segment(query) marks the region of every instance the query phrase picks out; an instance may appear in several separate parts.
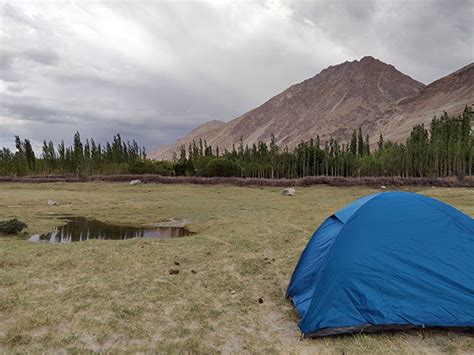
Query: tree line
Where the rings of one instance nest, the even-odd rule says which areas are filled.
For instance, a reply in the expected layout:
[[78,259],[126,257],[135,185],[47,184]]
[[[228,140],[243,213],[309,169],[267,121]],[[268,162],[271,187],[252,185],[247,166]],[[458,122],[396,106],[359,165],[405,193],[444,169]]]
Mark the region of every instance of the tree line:
[[440,117],[434,117],[428,129],[423,124],[414,126],[405,143],[385,142],[381,134],[373,153],[368,135],[363,135],[361,127],[353,132],[350,142],[341,144],[337,139],[331,138],[323,144],[318,136],[306,142],[301,142],[292,152],[287,148],[281,149],[275,142],[273,134],[269,143],[259,142],[251,146],[243,145],[242,138],[237,147],[220,152],[218,147],[214,148],[202,140],[192,142],[187,147],[181,146],[179,154],[175,157],[174,171],[176,175],[195,176],[231,176],[255,178],[299,178],[307,176],[338,176],[342,177],[363,176],[435,177],[472,175],[474,150],[474,137],[471,130],[473,112],[471,107],[466,106],[461,116],[449,116],[446,112]]
[[140,163],[147,161],[145,148],[139,146],[135,139],[131,142],[122,140],[120,134],[115,135],[111,141],[104,144],[96,143],[93,138],[87,139],[83,143],[79,132],[75,132],[72,146],[66,146],[63,140],[56,147],[53,142],[44,140],[40,157],[36,157],[29,139],[22,140],[19,136],[15,136],[15,145],[16,151],[12,152],[9,148],[3,147],[0,151],[0,175],[15,175],[19,176],[37,174],[63,174],[70,173],[80,175],[115,174],[130,173],[136,167],[140,174]]
[[440,117],[434,117],[428,128],[423,125],[415,125],[405,143],[386,142],[381,134],[375,148],[372,152],[368,134],[364,136],[361,128],[354,131],[349,142],[341,144],[337,139],[331,138],[323,143],[318,136],[306,142],[301,142],[293,151],[277,146],[273,134],[269,143],[259,142],[250,146],[244,145],[242,139],[238,145],[230,150],[225,149],[221,152],[218,147],[213,147],[204,140],[194,141],[187,146],[181,146],[179,152],[172,161],[154,161],[147,158],[146,151],[135,142],[123,141],[119,134],[115,135],[111,141],[101,145],[90,138],[83,142],[78,131],[74,136],[72,146],[65,146],[64,141],[56,146],[52,141],[44,141],[41,154],[38,158],[34,153],[30,140],[15,136],[15,153],[7,148],[0,149],[0,175],[57,174],[71,173],[81,175],[114,174],[143,174],[150,173],[171,176],[229,176],[247,178],[298,178],[308,176],[339,176],[343,177],[362,176],[439,177],[473,175],[474,137],[471,127],[474,114],[471,107],[466,106],[461,116],[449,116],[446,112]]

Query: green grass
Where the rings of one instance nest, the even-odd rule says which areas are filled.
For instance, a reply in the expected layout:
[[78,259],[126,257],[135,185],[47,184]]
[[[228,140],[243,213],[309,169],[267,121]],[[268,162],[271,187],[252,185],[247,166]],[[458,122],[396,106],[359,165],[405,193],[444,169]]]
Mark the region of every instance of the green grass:
[[[70,214],[95,218],[107,222],[137,225],[152,224],[168,218],[191,219],[190,228],[198,234],[183,238],[158,240],[138,239],[122,241],[92,241],[60,245],[35,244],[21,238],[0,237],[0,352],[35,351],[124,351],[135,352],[153,350],[169,352],[328,353],[405,353],[474,352],[473,336],[439,331],[417,331],[327,338],[301,341],[297,326],[298,316],[284,296],[293,268],[310,235],[329,214],[358,197],[375,191],[369,188],[339,188],[322,186],[298,189],[295,197],[282,197],[278,188],[242,188],[227,186],[160,185],[149,184],[130,186],[125,183],[43,184],[0,184],[0,219],[17,217],[28,224],[28,234],[47,231],[60,222],[50,214]],[[430,189],[418,191],[451,204],[470,215],[474,215],[474,189]],[[62,206],[47,206],[47,199],[57,200]],[[179,275],[169,275],[169,269],[180,269]]]

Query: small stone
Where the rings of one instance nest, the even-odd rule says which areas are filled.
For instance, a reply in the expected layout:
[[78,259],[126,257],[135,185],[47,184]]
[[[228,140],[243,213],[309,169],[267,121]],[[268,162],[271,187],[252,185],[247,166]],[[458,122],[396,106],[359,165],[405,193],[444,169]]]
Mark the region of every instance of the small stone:
[[259,298],[258,301],[259,304],[263,304],[264,302],[263,298]]
[[180,264],[180,263],[176,261],[173,263],[177,266],[181,265]]
[[197,272],[196,271],[192,269],[191,272],[193,274],[197,274]]
[[53,200],[48,200],[48,206],[59,206],[59,203],[57,201]]
[[283,196],[294,196],[296,191],[295,190],[294,188],[285,188],[282,193]]
[[235,295],[236,293],[236,291],[235,290],[231,290],[230,294],[231,292],[231,295]]
[[380,188],[382,189],[386,189],[386,186],[382,185],[381,186]]
[[142,183],[142,181],[138,179],[136,180],[129,181],[131,182],[128,184],[133,185],[137,185]]
[[175,269],[171,269],[170,271],[169,269],[169,274],[172,275],[179,274],[179,270]]

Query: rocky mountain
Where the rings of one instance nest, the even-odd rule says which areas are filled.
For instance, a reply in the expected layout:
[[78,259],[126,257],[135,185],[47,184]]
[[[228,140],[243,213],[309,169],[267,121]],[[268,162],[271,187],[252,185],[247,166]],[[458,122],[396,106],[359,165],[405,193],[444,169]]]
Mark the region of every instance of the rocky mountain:
[[163,160],[164,159],[172,159],[174,154],[179,151],[180,146],[184,145],[187,147],[188,143],[192,142],[194,140],[198,141],[201,137],[204,140],[210,141],[220,133],[220,129],[224,127],[226,123],[221,121],[216,120],[212,120],[205,123],[199,126],[193,130],[184,137],[179,139],[174,143],[160,146],[157,150],[151,152],[149,155],[151,158]]
[[474,105],[474,62],[457,71],[438,80],[430,84],[416,96],[403,100],[385,112],[383,116],[375,121],[367,127],[369,132],[376,137],[382,132],[386,140],[403,142],[410,133],[413,126],[417,124],[424,124],[428,126],[434,116],[440,116],[445,111],[449,114],[456,115],[461,113],[466,105]]
[[233,144],[238,145],[242,136],[244,144],[251,145],[258,141],[269,141],[273,132],[278,145],[293,148],[300,142],[319,135],[322,141],[328,140],[331,136],[343,141],[348,140],[353,130],[362,126],[372,139],[381,132],[389,139],[403,139],[409,132],[414,123],[429,121],[434,114],[440,114],[444,110],[454,114],[468,102],[473,93],[472,82],[467,81],[472,75],[472,64],[427,86],[398,71],[394,66],[386,64],[372,57],[365,57],[358,61],[347,62],[326,68],[314,77],[292,86],[269,100],[262,105],[228,122],[212,121],[200,126],[173,144],[160,147],[149,155],[156,159],[170,159],[180,146],[201,138],[214,147],[218,146],[221,151],[231,148]]

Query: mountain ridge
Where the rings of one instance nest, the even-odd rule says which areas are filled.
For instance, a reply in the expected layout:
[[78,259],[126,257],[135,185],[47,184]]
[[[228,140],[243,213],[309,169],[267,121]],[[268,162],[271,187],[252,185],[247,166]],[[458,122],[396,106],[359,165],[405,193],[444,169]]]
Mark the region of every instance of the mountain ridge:
[[[359,60],[349,61],[328,67],[312,77],[290,86],[285,90],[269,99],[259,106],[228,122],[211,121],[199,126],[173,144],[162,146],[149,155],[156,159],[170,159],[179,148],[201,138],[214,147],[218,146],[220,150],[230,149],[242,139],[245,144],[251,145],[259,141],[269,142],[273,133],[278,145],[293,148],[300,142],[319,135],[323,142],[333,137],[344,141],[348,140],[353,130],[361,127],[371,136],[372,142],[377,134],[383,133],[390,138],[390,130],[395,130],[394,139],[401,139],[406,133],[406,117],[417,122],[425,122],[427,117],[414,114],[403,116],[403,110],[419,110],[421,105],[410,103],[426,96],[426,89],[439,91],[437,82],[449,77],[459,72],[464,76],[463,68],[426,86],[422,83],[397,70],[393,65],[385,63],[371,56],[366,56]],[[457,96],[468,96],[469,85],[463,80]],[[441,109],[447,105],[437,105],[434,109]],[[433,94],[429,94],[429,102],[433,101]],[[455,112],[460,109],[456,103]]]

